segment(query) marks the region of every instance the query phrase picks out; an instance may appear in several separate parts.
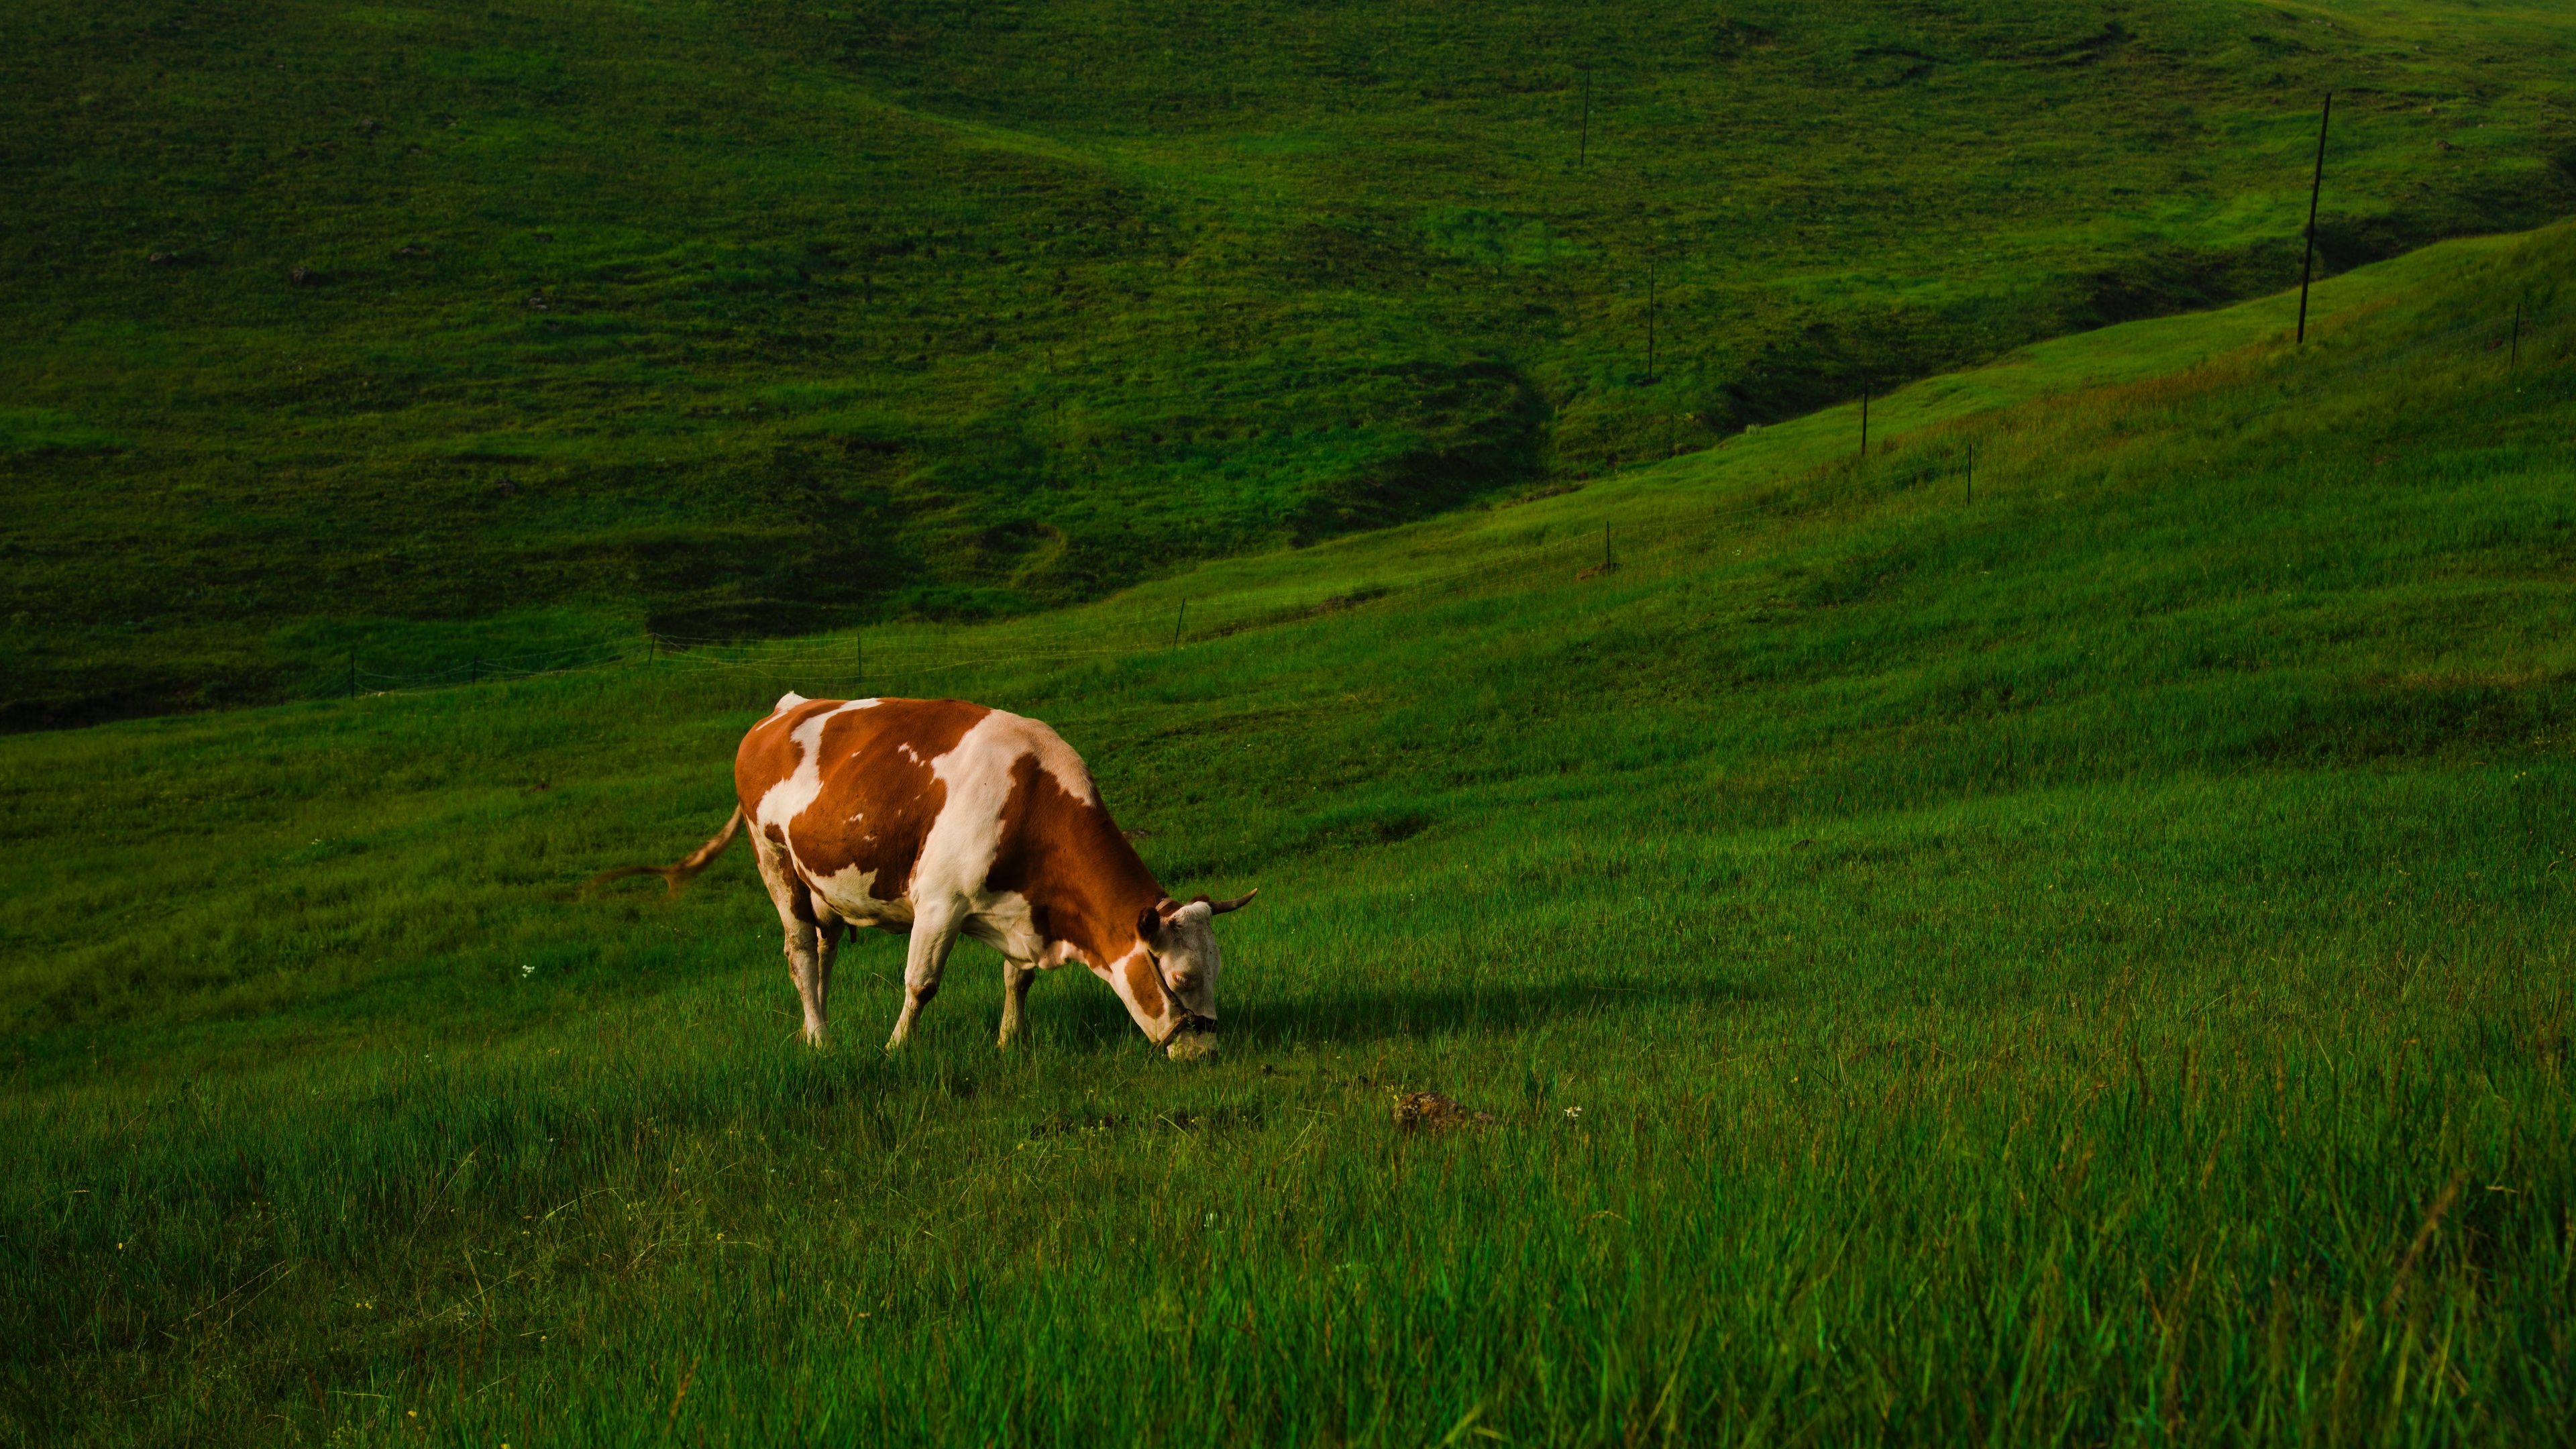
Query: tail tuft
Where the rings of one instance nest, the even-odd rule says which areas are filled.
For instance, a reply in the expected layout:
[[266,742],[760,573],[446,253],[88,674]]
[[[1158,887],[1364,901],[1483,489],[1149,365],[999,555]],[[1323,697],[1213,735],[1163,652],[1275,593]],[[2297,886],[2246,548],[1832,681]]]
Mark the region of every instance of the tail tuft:
[[629,865],[606,871],[585,883],[579,893],[585,899],[599,888],[615,881],[642,874],[654,874],[664,878],[668,896],[675,898],[686,885],[722,854],[740,832],[745,819],[744,811],[738,806],[719,833],[682,861],[669,866]]

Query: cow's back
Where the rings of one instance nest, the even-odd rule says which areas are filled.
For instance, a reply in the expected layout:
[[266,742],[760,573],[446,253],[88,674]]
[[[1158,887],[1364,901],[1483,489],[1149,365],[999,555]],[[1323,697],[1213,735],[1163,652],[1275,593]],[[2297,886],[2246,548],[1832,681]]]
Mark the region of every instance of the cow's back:
[[932,767],[994,711],[956,700],[805,700],[792,695],[744,738],[737,757],[737,792],[751,826],[770,844],[785,849],[799,876],[845,914],[874,915],[864,904],[899,902],[946,806],[950,790]]

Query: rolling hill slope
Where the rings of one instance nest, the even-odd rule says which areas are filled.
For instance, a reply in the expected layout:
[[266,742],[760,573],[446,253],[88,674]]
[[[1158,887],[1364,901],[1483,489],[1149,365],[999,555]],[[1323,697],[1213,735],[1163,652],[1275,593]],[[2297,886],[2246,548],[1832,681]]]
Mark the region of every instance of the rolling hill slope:
[[[1552,1442],[2548,1441],[2570,1418],[2570,863],[2576,616],[2574,229],[2448,244],[2336,279],[2306,348],[2287,344],[2288,298],[2057,340],[1881,400],[1865,460],[1843,408],[1558,495],[1199,568],[1105,603],[981,627],[886,629],[533,680],[0,739],[0,997],[14,1067],[0,1109],[17,1168],[0,1187],[1,1432],[18,1442],[246,1441],[627,1443],[658,1437],[1400,1444],[1494,1435]],[[995,1056],[996,972],[969,946],[905,1057],[879,1055],[897,948],[863,941],[843,960],[834,1053],[798,1047],[769,904],[734,859],[681,899],[571,896],[602,864],[678,853],[723,819],[731,744],[783,687],[827,695],[843,685],[984,698],[1056,723],[1176,890],[1264,888],[1226,930],[1225,1060],[1185,1072],[1153,1056],[1093,982],[1053,978],[1033,995],[1031,1050]],[[1445,1137],[1390,1126],[1392,1092],[1441,1089],[1500,1123]]]
[[2575,203],[2568,15],[2553,6],[1950,3],[1559,8],[1360,4],[837,6],[536,0],[522,5],[43,1],[7,18],[0,181],[21,204],[1,223],[0,724],[21,728],[306,694],[359,649],[388,673],[635,631],[738,638],[902,617],[975,618],[1100,596],[1206,558],[1310,541],[1621,470],[2055,333],[2272,290],[2294,277],[2318,92],[2340,92],[2321,249],[2329,272],[2447,235],[2538,223]]

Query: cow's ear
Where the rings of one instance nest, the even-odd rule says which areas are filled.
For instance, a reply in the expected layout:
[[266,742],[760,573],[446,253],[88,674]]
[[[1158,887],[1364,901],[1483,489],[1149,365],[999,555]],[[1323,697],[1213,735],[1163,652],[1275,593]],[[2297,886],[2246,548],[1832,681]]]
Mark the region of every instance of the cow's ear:
[[1162,917],[1157,907],[1149,906],[1141,909],[1138,920],[1137,931],[1140,940],[1151,943],[1159,936],[1163,922]]

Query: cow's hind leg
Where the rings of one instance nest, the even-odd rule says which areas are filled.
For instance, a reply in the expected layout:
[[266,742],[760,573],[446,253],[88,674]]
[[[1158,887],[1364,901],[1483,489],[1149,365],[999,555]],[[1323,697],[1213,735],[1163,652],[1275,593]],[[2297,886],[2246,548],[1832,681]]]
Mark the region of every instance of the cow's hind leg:
[[907,1044],[920,1009],[937,994],[944,965],[962,927],[962,912],[953,904],[944,902],[917,908],[909,939],[905,980],[905,1000],[896,1025],[886,1045],[890,1052]]
[[997,1043],[998,1047],[1007,1048],[1015,1041],[1024,1025],[1025,1001],[1031,985],[1039,971],[1034,965],[1006,959],[1004,965],[1005,999]]
[[781,919],[785,939],[783,948],[804,1012],[803,1036],[810,1045],[824,1046],[828,1032],[824,998],[830,948],[816,922],[808,894],[784,856],[784,851],[765,838],[755,836],[755,858]]
[[848,928],[845,922],[826,911],[817,911],[821,918],[818,925],[813,978],[812,1013],[815,1020],[827,1023],[830,991],[837,949]]

